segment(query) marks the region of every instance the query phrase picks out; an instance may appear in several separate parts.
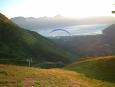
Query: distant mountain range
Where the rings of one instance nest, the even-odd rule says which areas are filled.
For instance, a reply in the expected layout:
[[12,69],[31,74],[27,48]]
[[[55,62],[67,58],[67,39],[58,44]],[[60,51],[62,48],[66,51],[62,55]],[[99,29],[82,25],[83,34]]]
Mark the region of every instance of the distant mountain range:
[[74,18],[68,18],[61,16],[57,16],[55,17],[39,17],[41,18],[28,17],[24,18],[26,17],[17,17],[11,18],[12,21],[21,27],[27,29],[39,32],[40,30],[44,30],[54,28],[54,29],[56,28],[63,27],[67,27],[76,25],[80,25],[95,24],[110,24],[115,22],[115,17],[111,17],[107,16],[108,17],[104,16],[106,17],[94,17],[81,19],[79,18],[80,19]]
[[[109,29],[108,28],[103,31],[105,33],[101,35],[99,35],[77,36],[73,36],[69,37],[71,36],[54,37],[53,39],[53,37],[49,38],[53,40],[51,41],[53,41],[58,45],[65,48],[66,49],[70,50],[74,53],[80,56],[98,56],[109,55],[114,54],[114,49],[113,51],[114,45],[114,44],[111,45],[110,43],[115,41],[113,39],[114,35],[114,31],[110,34],[109,35],[109,31],[107,31],[107,35],[105,32],[106,30],[111,30]],[[20,26],[24,28],[26,28],[30,30],[36,31],[43,30],[45,32],[47,29],[61,27],[71,26],[85,24],[113,24],[112,26],[115,24],[112,23],[115,23],[115,18],[113,17],[96,17],[81,19],[74,19],[66,18],[62,16],[60,16],[51,18],[45,17],[38,18],[28,17],[30,18],[18,17],[12,18],[11,20]],[[111,39],[110,40],[109,36],[112,35]],[[114,29],[114,27],[111,28],[113,28],[113,31]],[[107,39],[108,37],[108,41]]]
[[[2,14],[0,14],[0,63],[11,63],[19,64],[23,65],[26,64],[26,60],[32,58],[33,62],[32,61],[33,65],[35,65],[42,62],[60,62],[65,63],[65,64],[70,62],[70,59],[68,58],[72,58],[71,53],[67,51],[64,50],[55,44],[51,41],[49,39],[45,38],[37,33],[32,31],[26,30],[22,28],[21,28],[15,24],[10,20]],[[5,61],[2,61],[3,60]]]

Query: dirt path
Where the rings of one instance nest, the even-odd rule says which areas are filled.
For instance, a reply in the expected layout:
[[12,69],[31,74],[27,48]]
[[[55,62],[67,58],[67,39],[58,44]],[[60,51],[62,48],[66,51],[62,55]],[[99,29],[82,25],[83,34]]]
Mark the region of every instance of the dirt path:
[[69,87],[81,87],[79,83],[80,82],[74,81],[72,81]]
[[26,78],[23,82],[23,87],[34,87],[36,80],[35,80],[31,78]]
[[[25,78],[23,82],[23,87],[34,87],[36,83],[37,80],[32,78]],[[66,87],[81,87],[78,81],[69,81],[71,82],[67,84],[68,86]]]

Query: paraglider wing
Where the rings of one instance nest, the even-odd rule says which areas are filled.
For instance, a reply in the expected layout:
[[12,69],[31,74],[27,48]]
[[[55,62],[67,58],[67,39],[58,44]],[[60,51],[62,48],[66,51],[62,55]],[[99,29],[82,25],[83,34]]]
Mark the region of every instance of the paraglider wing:
[[70,35],[71,35],[70,32],[66,31],[68,30],[62,29],[55,29],[50,32],[51,33],[58,31],[63,31]]

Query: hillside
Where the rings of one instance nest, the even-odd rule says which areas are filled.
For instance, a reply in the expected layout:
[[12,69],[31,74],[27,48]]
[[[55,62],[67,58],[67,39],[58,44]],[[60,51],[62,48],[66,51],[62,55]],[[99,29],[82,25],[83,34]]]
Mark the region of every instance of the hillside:
[[103,57],[91,58],[87,58],[89,59],[85,58],[77,62],[72,64],[65,68],[67,68],[67,69],[81,73],[82,73],[88,77],[93,78],[91,79],[96,79],[104,81],[112,82],[115,83],[115,56],[106,56],[108,57]]
[[103,31],[104,37],[105,40],[108,45],[109,43],[109,46],[113,51],[115,55],[115,24],[112,24],[112,25],[108,27],[108,28]]
[[112,55],[113,53],[112,49],[109,47],[109,45],[104,38],[103,35],[88,35],[84,36],[74,36],[68,37],[70,36],[64,36],[56,39],[55,37],[53,38],[49,38],[58,45],[67,49],[81,57],[97,56],[99,56]]
[[115,87],[115,84],[114,83],[106,82],[98,80],[88,78],[85,76],[79,73],[74,73],[76,72],[60,69],[46,69],[34,68],[24,67],[9,65],[1,65],[0,63],[0,87],[33,87],[31,86],[36,87]]
[[[33,60],[33,65],[35,65],[39,63],[40,62],[55,62],[70,63],[69,58],[72,57],[70,53],[69,52],[62,49],[54,44],[54,43],[38,34],[32,31],[26,30],[22,28],[21,28],[15,24],[7,18],[4,15],[0,14],[0,60],[1,58],[0,62],[3,63],[14,63],[22,65],[24,64],[27,65],[26,59],[28,59],[32,58]],[[2,59],[6,59],[5,61],[1,61]],[[11,60],[6,60],[9,59]]]
[[115,24],[113,24],[111,25],[105,29],[103,30],[103,34],[97,35],[89,35],[81,36],[83,35],[79,36],[63,36],[59,38],[54,38],[56,37],[50,38],[50,39],[58,45],[67,49],[72,50],[70,51],[76,54],[81,57],[97,56],[104,56],[111,55],[115,55],[115,37],[114,39],[115,35]]

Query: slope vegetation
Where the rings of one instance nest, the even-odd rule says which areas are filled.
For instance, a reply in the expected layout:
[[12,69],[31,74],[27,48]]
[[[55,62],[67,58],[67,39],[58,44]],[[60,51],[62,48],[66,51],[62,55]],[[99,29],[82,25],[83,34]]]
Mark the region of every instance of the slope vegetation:
[[67,69],[82,73],[91,78],[92,78],[104,81],[113,82],[115,83],[115,56],[107,56],[109,57],[104,57],[92,58],[84,59],[72,64],[65,68],[67,68]]

